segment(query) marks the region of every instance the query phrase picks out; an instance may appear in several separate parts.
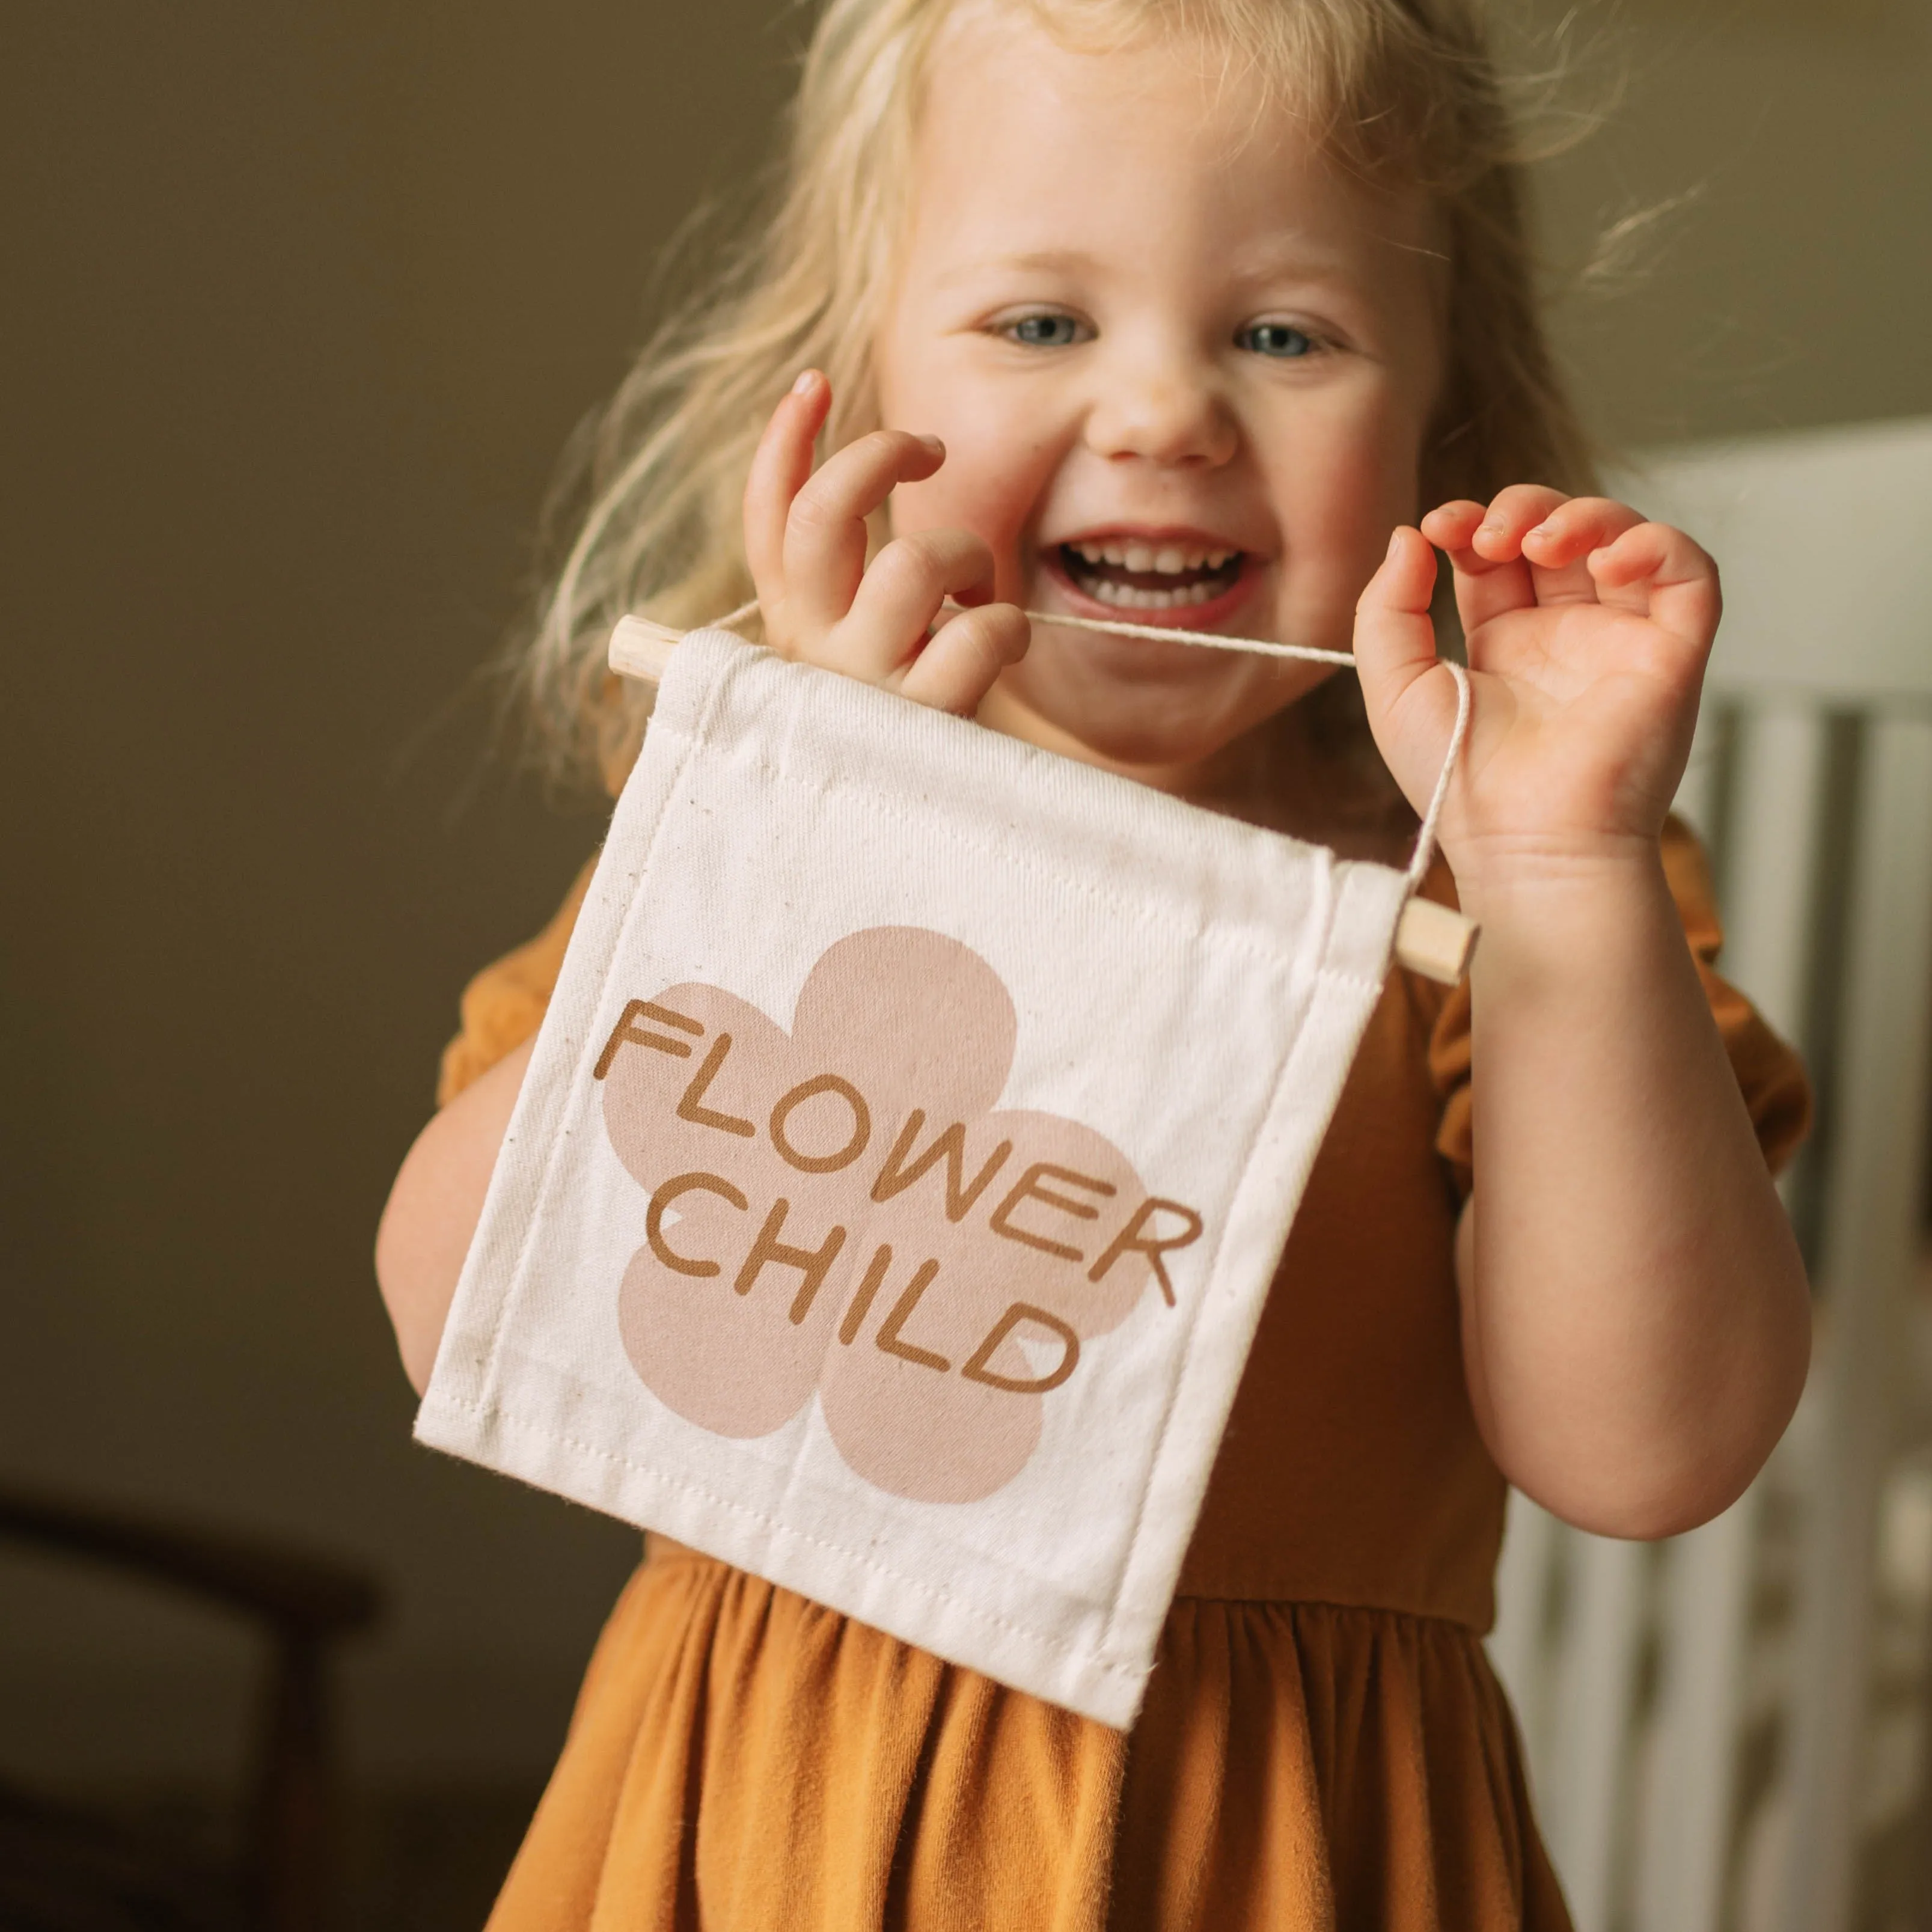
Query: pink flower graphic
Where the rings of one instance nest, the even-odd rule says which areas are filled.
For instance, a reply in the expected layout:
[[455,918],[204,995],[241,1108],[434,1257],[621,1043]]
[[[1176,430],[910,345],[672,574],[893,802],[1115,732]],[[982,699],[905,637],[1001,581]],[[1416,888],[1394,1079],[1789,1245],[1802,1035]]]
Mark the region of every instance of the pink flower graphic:
[[628,1358],[646,1386],[679,1415],[724,1437],[755,1438],[784,1425],[818,1392],[831,1436],[852,1469],[884,1490],[926,1502],[970,1502],[993,1493],[1022,1469],[1039,1442],[1043,1402],[1078,1372],[1082,1342],[1119,1326],[1152,1285],[1173,1305],[1166,1257],[1199,1238],[1202,1218],[1183,1204],[1150,1196],[1125,1156],[1101,1134],[1052,1113],[994,1110],[1012,1063],[1017,1026],[1012,1000],[992,968],[964,944],[922,928],[885,927],[857,932],[828,948],[805,981],[789,1034],[754,1006],[716,986],[690,982],[628,1003],[597,1060],[609,1139],[629,1173],[650,1195],[647,1241],[629,1263],[620,1289],[620,1328]]

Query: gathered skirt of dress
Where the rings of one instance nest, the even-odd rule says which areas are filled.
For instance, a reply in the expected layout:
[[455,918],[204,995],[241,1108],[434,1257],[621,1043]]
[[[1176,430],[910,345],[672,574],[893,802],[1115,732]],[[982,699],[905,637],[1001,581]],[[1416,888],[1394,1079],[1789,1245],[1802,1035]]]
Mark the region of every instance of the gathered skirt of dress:
[[1570,1922],[1532,1826],[1510,1717],[1474,1632],[1446,1620],[1324,1605],[1181,1598],[1173,1606],[1141,1720],[1126,1735],[997,1684],[724,1564],[683,1553],[644,1564],[617,1604],[593,1658],[562,1757],[490,1922],[490,1932],[865,1932],[890,1927],[910,1932],[1564,1932]]

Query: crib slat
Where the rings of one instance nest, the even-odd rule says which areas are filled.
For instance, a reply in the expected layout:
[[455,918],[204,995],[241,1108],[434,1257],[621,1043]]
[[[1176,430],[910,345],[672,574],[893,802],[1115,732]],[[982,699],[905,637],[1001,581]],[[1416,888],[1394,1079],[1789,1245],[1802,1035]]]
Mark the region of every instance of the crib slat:
[[1554,1774],[1549,1759],[1551,1734],[1546,1613],[1554,1567],[1560,1559],[1562,1525],[1522,1492],[1511,1490],[1508,1498],[1505,1534],[1496,1580],[1496,1622],[1486,1644],[1492,1666],[1504,1684],[1519,1720],[1532,1788],[1539,1793]]
[[1796,1821],[1780,1920],[1782,1932],[1845,1932],[1852,1919],[1868,1681],[1876,1502],[1891,1442],[1898,1334],[1912,1263],[1918,1183],[1924,1156],[1924,1095],[1932,1012],[1932,726],[1908,717],[1876,719],[1867,737],[1842,1023],[1839,1085],[1821,1281],[1826,1295],[1824,1346],[1813,1376],[1820,1420],[1818,1451],[1810,1468],[1795,1686],[1790,1802]]
[[1559,1653],[1557,1696],[1560,1714],[1552,1798],[1552,1850],[1580,1932],[1609,1932],[1617,1900],[1620,1821],[1650,1561],[1648,1546],[1570,1532],[1573,1585],[1568,1640]]
[[1636,1932],[1718,1932],[1722,1920],[1732,1838],[1750,1602],[1763,1492],[1756,1484],[1728,1512],[1699,1530],[1675,1540],[1666,1552],[1661,1612],[1664,1679],[1660,1690],[1634,1900]]
[[1708,696],[1700,709],[1685,771],[1672,803],[1672,809],[1688,824],[1708,849],[1712,844],[1719,814],[1720,749],[1725,715],[1718,698]]
[[1738,720],[1736,782],[1723,914],[1727,934],[1721,969],[1744,990],[1771,1024],[1788,1040],[1798,1040],[1803,1023],[1815,858],[1823,813],[1828,727],[1825,713],[1811,704],[1767,703],[1743,713]]
[[[1647,1799],[1640,1837],[1634,1904],[1636,1932],[1718,1932],[1732,1838],[1744,1660],[1761,1494],[1756,1486],[1722,1517],[1672,1544],[1666,1552],[1659,1646],[1662,1661]],[[1827,750],[1827,720],[1811,703],[1770,703],[1739,716],[1724,914],[1728,940],[1720,964],[1786,1038],[1798,1038],[1804,1017],[1816,851],[1822,820]]]

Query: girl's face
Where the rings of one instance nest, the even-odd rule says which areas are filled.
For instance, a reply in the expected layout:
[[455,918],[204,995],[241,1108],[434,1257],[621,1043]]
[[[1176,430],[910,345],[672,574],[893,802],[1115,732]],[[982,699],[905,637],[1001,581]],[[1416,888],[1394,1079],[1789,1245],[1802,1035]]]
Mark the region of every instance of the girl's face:
[[[1347,649],[1355,602],[1397,525],[1417,516],[1419,458],[1441,375],[1441,257],[1423,200],[1382,193],[1342,175],[1314,151],[1297,122],[1182,44],[1094,53],[1069,50],[1015,10],[969,8],[936,50],[920,132],[912,226],[875,356],[883,424],[941,436],[948,456],[934,477],[894,493],[895,531],[960,526],[988,542],[997,562],[996,596],[1030,608]],[[1322,666],[1036,626],[1028,656],[1004,674],[980,714],[995,727],[1174,788],[1198,782],[1215,756],[1321,679]]]

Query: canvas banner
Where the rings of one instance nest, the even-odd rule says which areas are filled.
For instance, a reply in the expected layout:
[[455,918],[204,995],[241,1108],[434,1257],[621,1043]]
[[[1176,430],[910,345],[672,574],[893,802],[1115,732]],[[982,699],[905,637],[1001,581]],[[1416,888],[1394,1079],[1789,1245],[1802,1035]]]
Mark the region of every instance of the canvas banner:
[[1132,1722],[1252,1334],[1309,1171],[1388,968],[1405,878],[1228,819],[873,688],[705,631],[678,646],[592,880],[495,1171],[416,1428],[420,1439],[692,1545],[962,1665],[1114,1726]]

